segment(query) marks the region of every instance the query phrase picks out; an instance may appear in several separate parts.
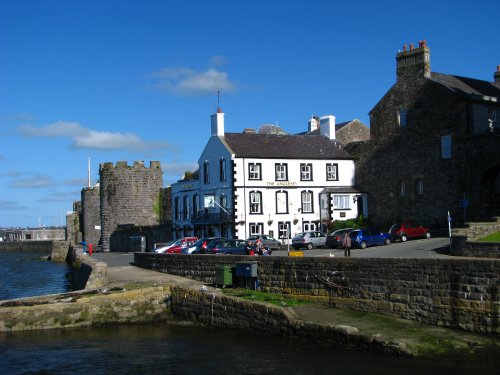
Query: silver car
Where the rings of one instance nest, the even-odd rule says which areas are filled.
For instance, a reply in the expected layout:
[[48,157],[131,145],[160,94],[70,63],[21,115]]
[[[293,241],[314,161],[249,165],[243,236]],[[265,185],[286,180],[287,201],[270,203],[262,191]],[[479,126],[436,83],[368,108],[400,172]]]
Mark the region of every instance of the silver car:
[[256,241],[260,239],[265,247],[267,248],[279,250],[281,246],[281,242],[268,235],[263,234],[261,235],[253,235],[251,236],[246,240],[249,246],[254,246]]
[[326,236],[324,233],[317,231],[310,231],[308,232],[302,232],[295,235],[292,240],[292,245],[295,250],[301,249],[302,248],[311,249],[314,247],[326,247]]

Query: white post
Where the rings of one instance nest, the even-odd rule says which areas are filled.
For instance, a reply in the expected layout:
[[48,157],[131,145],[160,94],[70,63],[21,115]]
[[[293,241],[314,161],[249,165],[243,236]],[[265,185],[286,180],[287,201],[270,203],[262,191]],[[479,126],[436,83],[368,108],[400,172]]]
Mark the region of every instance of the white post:
[[449,232],[450,249],[450,253],[452,249],[452,241],[451,224],[451,218],[449,210],[448,212],[448,216],[447,216]]

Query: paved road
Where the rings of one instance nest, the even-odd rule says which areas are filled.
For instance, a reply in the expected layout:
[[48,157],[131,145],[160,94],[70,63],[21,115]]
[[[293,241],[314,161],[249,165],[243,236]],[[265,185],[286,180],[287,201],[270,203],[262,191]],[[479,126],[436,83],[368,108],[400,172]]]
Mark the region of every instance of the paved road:
[[[435,251],[449,246],[449,238],[432,238],[430,239],[421,239],[409,241],[403,243],[397,242],[387,245],[371,247],[364,249],[351,249],[351,257],[399,258],[448,258],[449,256],[439,253]],[[134,259],[133,253],[117,252],[109,253],[95,253],[93,257],[107,263],[109,267],[117,267],[130,266]],[[343,249],[331,249],[319,248],[321,249],[304,250],[303,253],[305,257],[329,257],[330,254],[336,257],[344,257]],[[287,256],[289,251],[285,250],[273,251],[272,256]],[[290,251],[295,251],[291,247]]]
[[[439,254],[436,250],[445,248],[449,246],[449,238],[433,238],[429,239],[420,239],[403,242],[395,242],[388,245],[369,247],[365,249],[351,249],[351,257],[365,257],[388,258],[446,258],[450,256]],[[344,257],[344,252],[340,249],[334,249],[318,248],[320,249],[303,250],[304,256],[311,257],[323,257],[332,255],[336,257]],[[287,256],[287,250],[273,251],[272,256]],[[295,251],[291,246],[289,251]]]

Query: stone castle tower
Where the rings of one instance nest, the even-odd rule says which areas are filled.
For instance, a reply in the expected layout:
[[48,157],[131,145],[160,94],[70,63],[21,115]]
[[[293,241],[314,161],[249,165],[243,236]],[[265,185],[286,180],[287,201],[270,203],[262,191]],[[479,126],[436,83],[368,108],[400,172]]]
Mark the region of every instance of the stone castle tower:
[[160,223],[159,211],[160,204],[160,191],[163,186],[160,162],[151,160],[149,169],[145,167],[143,162],[134,162],[134,166],[128,166],[126,161],[119,161],[114,167],[112,163],[104,163],[100,165],[100,207],[101,241],[104,251],[110,251],[110,240],[112,235],[119,227],[138,226],[154,226]]
[[91,187],[83,188],[81,192],[82,218],[81,228],[82,227],[83,240],[87,243],[96,245],[99,244],[101,233],[100,226],[101,228],[100,209],[100,189],[98,185]]

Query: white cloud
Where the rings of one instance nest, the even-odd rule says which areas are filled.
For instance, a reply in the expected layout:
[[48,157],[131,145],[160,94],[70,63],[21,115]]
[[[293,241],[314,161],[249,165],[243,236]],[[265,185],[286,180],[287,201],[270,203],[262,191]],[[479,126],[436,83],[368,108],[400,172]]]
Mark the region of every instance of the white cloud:
[[26,207],[19,204],[20,203],[16,201],[0,200],[0,210],[3,211],[13,211],[22,210],[26,209]]
[[29,125],[25,125],[18,127],[18,132],[23,136],[31,138],[54,138],[59,137],[70,138],[73,142],[70,148],[80,149],[119,150],[126,150],[135,152],[169,147],[166,143],[157,141],[152,142],[143,140],[137,135],[129,133],[107,132],[97,131],[83,127],[79,123],[75,122],[59,121],[39,128]]
[[168,163],[161,163],[161,167],[164,174],[164,178],[168,185],[182,178],[185,172],[187,171],[191,172],[195,172],[198,168],[198,163],[183,163],[172,162]]
[[219,66],[224,65],[227,63],[227,59],[224,56],[220,55],[216,55],[210,58],[211,65],[212,64],[216,66]]
[[227,73],[211,68],[205,71],[197,71],[183,67],[176,68],[166,67],[150,76],[158,81],[153,85],[155,89],[166,91],[183,96],[214,95],[219,91],[226,92],[231,92],[236,90],[236,83],[230,80]]
[[38,202],[43,203],[64,202],[71,202],[72,200],[72,196],[66,192],[55,192],[49,194],[42,198],[38,200]]
[[56,185],[54,180],[50,176],[42,174],[35,174],[35,175],[28,177],[12,181],[9,186],[15,188],[20,188],[33,189],[51,187]]
[[88,179],[82,178],[74,178],[72,179],[68,179],[63,181],[64,185],[69,186],[75,186],[79,187],[83,186],[87,186],[88,182]]

